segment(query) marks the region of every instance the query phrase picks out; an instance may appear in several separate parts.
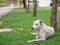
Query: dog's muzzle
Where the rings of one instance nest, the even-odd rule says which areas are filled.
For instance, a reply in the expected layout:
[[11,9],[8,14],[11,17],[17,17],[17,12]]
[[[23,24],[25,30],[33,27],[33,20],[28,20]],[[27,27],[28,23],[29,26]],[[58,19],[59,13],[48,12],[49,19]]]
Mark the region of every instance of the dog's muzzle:
[[34,29],[32,26],[31,29],[36,30],[38,29]]

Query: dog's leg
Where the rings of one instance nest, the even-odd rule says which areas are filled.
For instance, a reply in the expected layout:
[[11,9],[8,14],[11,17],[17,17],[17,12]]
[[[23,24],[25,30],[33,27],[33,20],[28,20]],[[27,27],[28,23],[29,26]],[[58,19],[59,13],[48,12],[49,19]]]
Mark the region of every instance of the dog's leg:
[[36,35],[36,33],[31,33],[32,35]]
[[46,40],[45,36],[46,35],[42,33],[40,36],[42,37],[40,38],[39,38],[27,41],[28,42],[39,41],[41,41]]
[[39,36],[35,36],[36,40],[38,37]]
[[38,37],[38,33],[37,30],[35,33],[31,33],[32,35],[37,35],[37,36],[35,36],[36,40]]
[[30,33],[33,35],[37,35],[37,31],[34,33]]
[[47,40],[46,39],[45,35],[46,34],[42,33],[40,34],[40,38],[35,39],[27,41],[28,42],[39,41]]
[[44,41],[46,39],[35,39],[27,41],[28,42],[40,41]]

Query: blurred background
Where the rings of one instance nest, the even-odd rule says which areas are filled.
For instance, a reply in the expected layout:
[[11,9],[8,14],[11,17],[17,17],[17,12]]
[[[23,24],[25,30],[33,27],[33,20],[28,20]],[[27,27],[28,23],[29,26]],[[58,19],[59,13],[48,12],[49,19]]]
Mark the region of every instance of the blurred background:
[[[0,0],[0,7],[11,6],[23,6],[23,3],[25,0]],[[47,7],[52,6],[52,0],[37,0],[37,6],[40,7]],[[29,0],[29,3],[30,7],[33,7],[33,3],[34,1],[33,0]],[[60,0],[58,0],[58,6],[60,6]],[[27,1],[28,4],[28,0],[25,1]]]

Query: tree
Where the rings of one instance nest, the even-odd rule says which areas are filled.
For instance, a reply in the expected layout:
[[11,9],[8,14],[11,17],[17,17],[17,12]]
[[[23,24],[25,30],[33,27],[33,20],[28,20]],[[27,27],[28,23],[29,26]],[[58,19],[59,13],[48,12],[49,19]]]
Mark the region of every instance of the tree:
[[29,0],[23,0],[23,5],[24,7],[27,11],[29,14]]
[[56,30],[57,24],[57,20],[56,22],[57,14],[57,0],[53,0],[52,5],[52,9],[51,20],[51,26],[55,28]]
[[26,0],[23,0],[23,4],[24,8],[26,8],[25,5],[26,5],[25,1],[26,3]]
[[29,0],[26,0],[26,9],[29,14]]
[[36,16],[37,10],[37,0],[34,0],[34,5],[33,16]]

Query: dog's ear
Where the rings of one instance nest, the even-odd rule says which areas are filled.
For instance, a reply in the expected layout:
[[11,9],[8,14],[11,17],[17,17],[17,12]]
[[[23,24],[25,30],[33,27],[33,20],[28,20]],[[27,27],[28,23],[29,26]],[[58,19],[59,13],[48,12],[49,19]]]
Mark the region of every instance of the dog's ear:
[[39,22],[42,23],[42,21]]
[[41,26],[43,22],[41,20],[40,22]]

